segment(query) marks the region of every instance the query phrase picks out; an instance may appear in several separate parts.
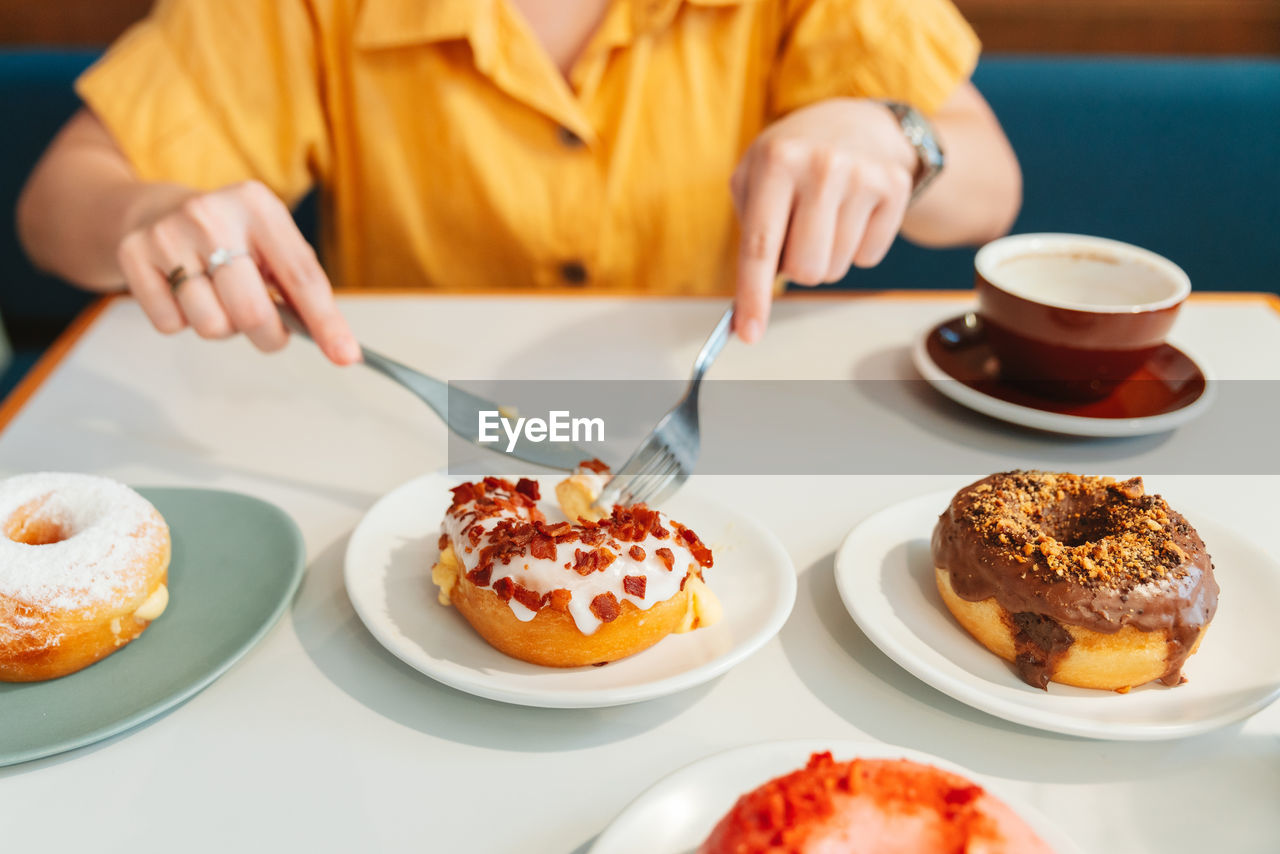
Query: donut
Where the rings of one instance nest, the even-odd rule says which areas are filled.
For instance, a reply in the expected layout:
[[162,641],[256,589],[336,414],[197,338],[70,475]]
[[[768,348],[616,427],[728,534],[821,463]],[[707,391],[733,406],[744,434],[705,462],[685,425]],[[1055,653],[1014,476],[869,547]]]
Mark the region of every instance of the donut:
[[1181,684],[1183,664],[1196,650],[1216,610],[1219,591],[1209,554],[1196,530],[1159,495],[1146,495],[1140,476],[1120,482],[1112,478],[1036,471],[1015,471],[991,475],[958,491],[934,529],[931,546],[937,587],[945,605],[963,627],[989,650],[1012,664],[1021,680],[1044,690],[1050,682],[1120,692],[1157,680],[1168,686]]
[[452,502],[443,519],[438,543],[441,554],[431,571],[441,605],[453,605],[487,643],[513,658],[548,667],[574,667],[609,663],[648,648],[666,636],[707,626],[719,619],[720,605],[703,580],[703,570],[712,566],[714,556],[693,531],[642,505],[615,508],[599,521],[583,518],[549,522],[541,506],[538,482],[489,477],[452,488]]
[[966,778],[925,764],[903,759],[858,759],[837,763],[830,752],[814,753],[805,768],[774,779],[741,796],[698,850],[696,854],[939,854],[943,852],[967,852],[971,854],[1052,854],[1051,849],[1004,803]]
[[152,505],[130,488],[107,478],[72,473],[39,473],[15,476],[0,482],[0,521],[4,536],[0,538],[0,682],[31,682],[57,678],[85,668],[137,638],[168,604],[167,575],[171,549],[168,526]]

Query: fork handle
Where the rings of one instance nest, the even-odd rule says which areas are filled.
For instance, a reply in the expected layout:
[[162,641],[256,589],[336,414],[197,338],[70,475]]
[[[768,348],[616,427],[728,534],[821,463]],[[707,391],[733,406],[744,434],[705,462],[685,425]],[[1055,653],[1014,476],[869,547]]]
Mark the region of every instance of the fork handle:
[[732,305],[723,314],[696,357],[689,386],[689,396],[695,395],[703,376],[723,349],[730,336],[734,309]]
[[[361,359],[364,365],[405,387],[430,405],[442,418],[446,418],[448,393],[447,384],[421,374],[396,361],[359,343]],[[275,302],[284,325],[289,331],[315,343],[314,339],[295,310],[281,299]],[[430,388],[424,388],[424,380],[434,380]]]

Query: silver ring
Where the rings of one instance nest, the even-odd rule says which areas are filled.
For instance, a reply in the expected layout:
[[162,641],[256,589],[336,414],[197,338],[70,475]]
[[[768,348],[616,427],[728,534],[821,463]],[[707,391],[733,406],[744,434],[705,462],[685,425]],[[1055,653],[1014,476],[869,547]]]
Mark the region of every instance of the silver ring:
[[208,256],[205,273],[211,278],[215,272],[222,267],[241,257],[248,257],[248,252],[244,250],[232,250],[220,247],[216,249]]

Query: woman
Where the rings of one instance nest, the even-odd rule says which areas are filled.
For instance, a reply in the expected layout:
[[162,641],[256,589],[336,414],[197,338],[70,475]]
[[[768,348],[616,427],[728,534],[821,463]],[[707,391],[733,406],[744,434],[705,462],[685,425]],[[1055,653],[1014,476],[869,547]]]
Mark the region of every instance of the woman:
[[[735,293],[737,334],[750,343],[763,335],[776,276],[809,285],[841,278],[850,267],[878,264],[897,233],[930,247],[980,243],[1007,231],[1021,203],[1016,159],[988,105],[968,80],[977,58],[977,40],[947,0],[402,0],[160,0],[152,15],[124,36],[76,85],[85,105],[60,133],[35,169],[19,202],[19,233],[34,263],[90,290],[129,288],[161,333],[190,327],[208,339],[243,333],[264,352],[281,348],[288,337],[271,302],[271,286],[294,304],[329,359],[343,365],[358,359],[357,346],[333,299],[331,282],[342,288],[413,286],[468,292],[573,286],[664,293]],[[289,218],[288,207],[316,184],[323,188],[326,272]],[[940,172],[934,142],[946,153]]]

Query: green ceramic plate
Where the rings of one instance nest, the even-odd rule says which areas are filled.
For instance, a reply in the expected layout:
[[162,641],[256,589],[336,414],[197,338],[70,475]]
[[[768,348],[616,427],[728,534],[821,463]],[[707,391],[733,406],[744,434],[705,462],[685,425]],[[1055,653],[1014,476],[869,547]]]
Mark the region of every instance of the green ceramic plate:
[[169,524],[174,547],[169,572],[170,603],[168,609],[133,643],[82,671],[48,682],[0,685],[0,766],[23,762],[76,748],[120,733],[171,708],[207,686],[247,652],[280,617],[300,583],[306,554],[301,535],[291,518],[275,506],[246,495],[214,490],[178,488],[139,488],[139,492],[154,504]]

